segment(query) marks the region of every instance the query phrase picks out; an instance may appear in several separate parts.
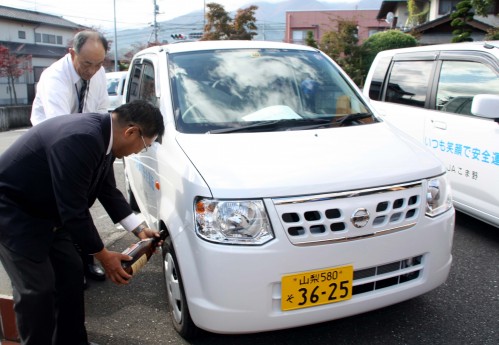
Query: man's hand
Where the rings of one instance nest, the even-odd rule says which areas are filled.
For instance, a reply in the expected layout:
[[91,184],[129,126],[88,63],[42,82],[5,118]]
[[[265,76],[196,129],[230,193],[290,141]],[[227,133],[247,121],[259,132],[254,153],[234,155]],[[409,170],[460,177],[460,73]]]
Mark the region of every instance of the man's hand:
[[105,248],[94,255],[100,262],[105,271],[108,278],[117,285],[121,285],[128,284],[129,280],[132,276],[123,269],[121,265],[121,261],[127,261],[131,259],[131,257],[127,255],[121,253],[109,251]]
[[[144,228],[137,236],[142,240],[150,238],[158,238],[160,237],[160,233],[156,230],[148,228]],[[161,247],[162,246],[164,241],[162,240],[161,239],[158,243],[157,247]]]

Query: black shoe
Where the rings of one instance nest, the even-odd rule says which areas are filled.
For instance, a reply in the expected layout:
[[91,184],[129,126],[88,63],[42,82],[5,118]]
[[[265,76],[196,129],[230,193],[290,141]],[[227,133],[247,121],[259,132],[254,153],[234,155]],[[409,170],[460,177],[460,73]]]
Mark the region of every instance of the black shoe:
[[89,264],[85,266],[85,276],[90,279],[97,281],[104,281],[106,277],[105,273],[101,267],[97,265],[93,264]]
[[99,345],[96,343],[92,342],[88,342],[88,345]]

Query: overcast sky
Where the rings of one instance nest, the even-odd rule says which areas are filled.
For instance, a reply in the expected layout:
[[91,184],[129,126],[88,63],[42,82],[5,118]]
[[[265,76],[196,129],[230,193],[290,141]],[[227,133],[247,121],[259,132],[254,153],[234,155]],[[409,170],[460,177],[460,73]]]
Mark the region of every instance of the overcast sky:
[[[116,4],[116,23],[117,29],[133,28],[142,27],[154,21],[153,14],[154,0],[2,0],[0,4],[6,6],[37,11],[62,16],[66,19],[86,26],[107,29],[114,27],[114,4]],[[160,13],[157,17],[157,21],[161,21],[166,20],[198,10],[202,10],[205,3],[215,2],[224,6],[226,11],[233,11],[246,6],[252,3],[259,2],[264,0],[258,0],[254,1],[248,0],[156,0]],[[359,0],[320,0],[318,1],[329,3],[339,2],[344,3],[348,2],[355,3]],[[276,3],[281,2],[284,0],[266,0],[267,2]]]

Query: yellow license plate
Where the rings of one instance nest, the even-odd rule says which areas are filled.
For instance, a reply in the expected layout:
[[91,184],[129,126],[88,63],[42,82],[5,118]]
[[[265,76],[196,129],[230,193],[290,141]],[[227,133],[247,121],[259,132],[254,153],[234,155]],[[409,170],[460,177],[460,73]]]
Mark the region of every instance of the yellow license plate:
[[281,307],[283,311],[303,308],[321,305],[338,302],[350,299],[352,295],[353,267],[352,265],[319,270],[287,275],[283,276],[281,280],[281,288],[282,298]]

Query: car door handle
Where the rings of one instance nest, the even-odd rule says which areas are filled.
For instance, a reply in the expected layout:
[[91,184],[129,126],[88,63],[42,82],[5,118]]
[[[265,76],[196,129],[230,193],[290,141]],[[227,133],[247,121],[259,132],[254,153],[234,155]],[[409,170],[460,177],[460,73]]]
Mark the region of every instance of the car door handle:
[[445,122],[431,120],[433,126],[440,129],[446,130],[447,128],[447,126]]

